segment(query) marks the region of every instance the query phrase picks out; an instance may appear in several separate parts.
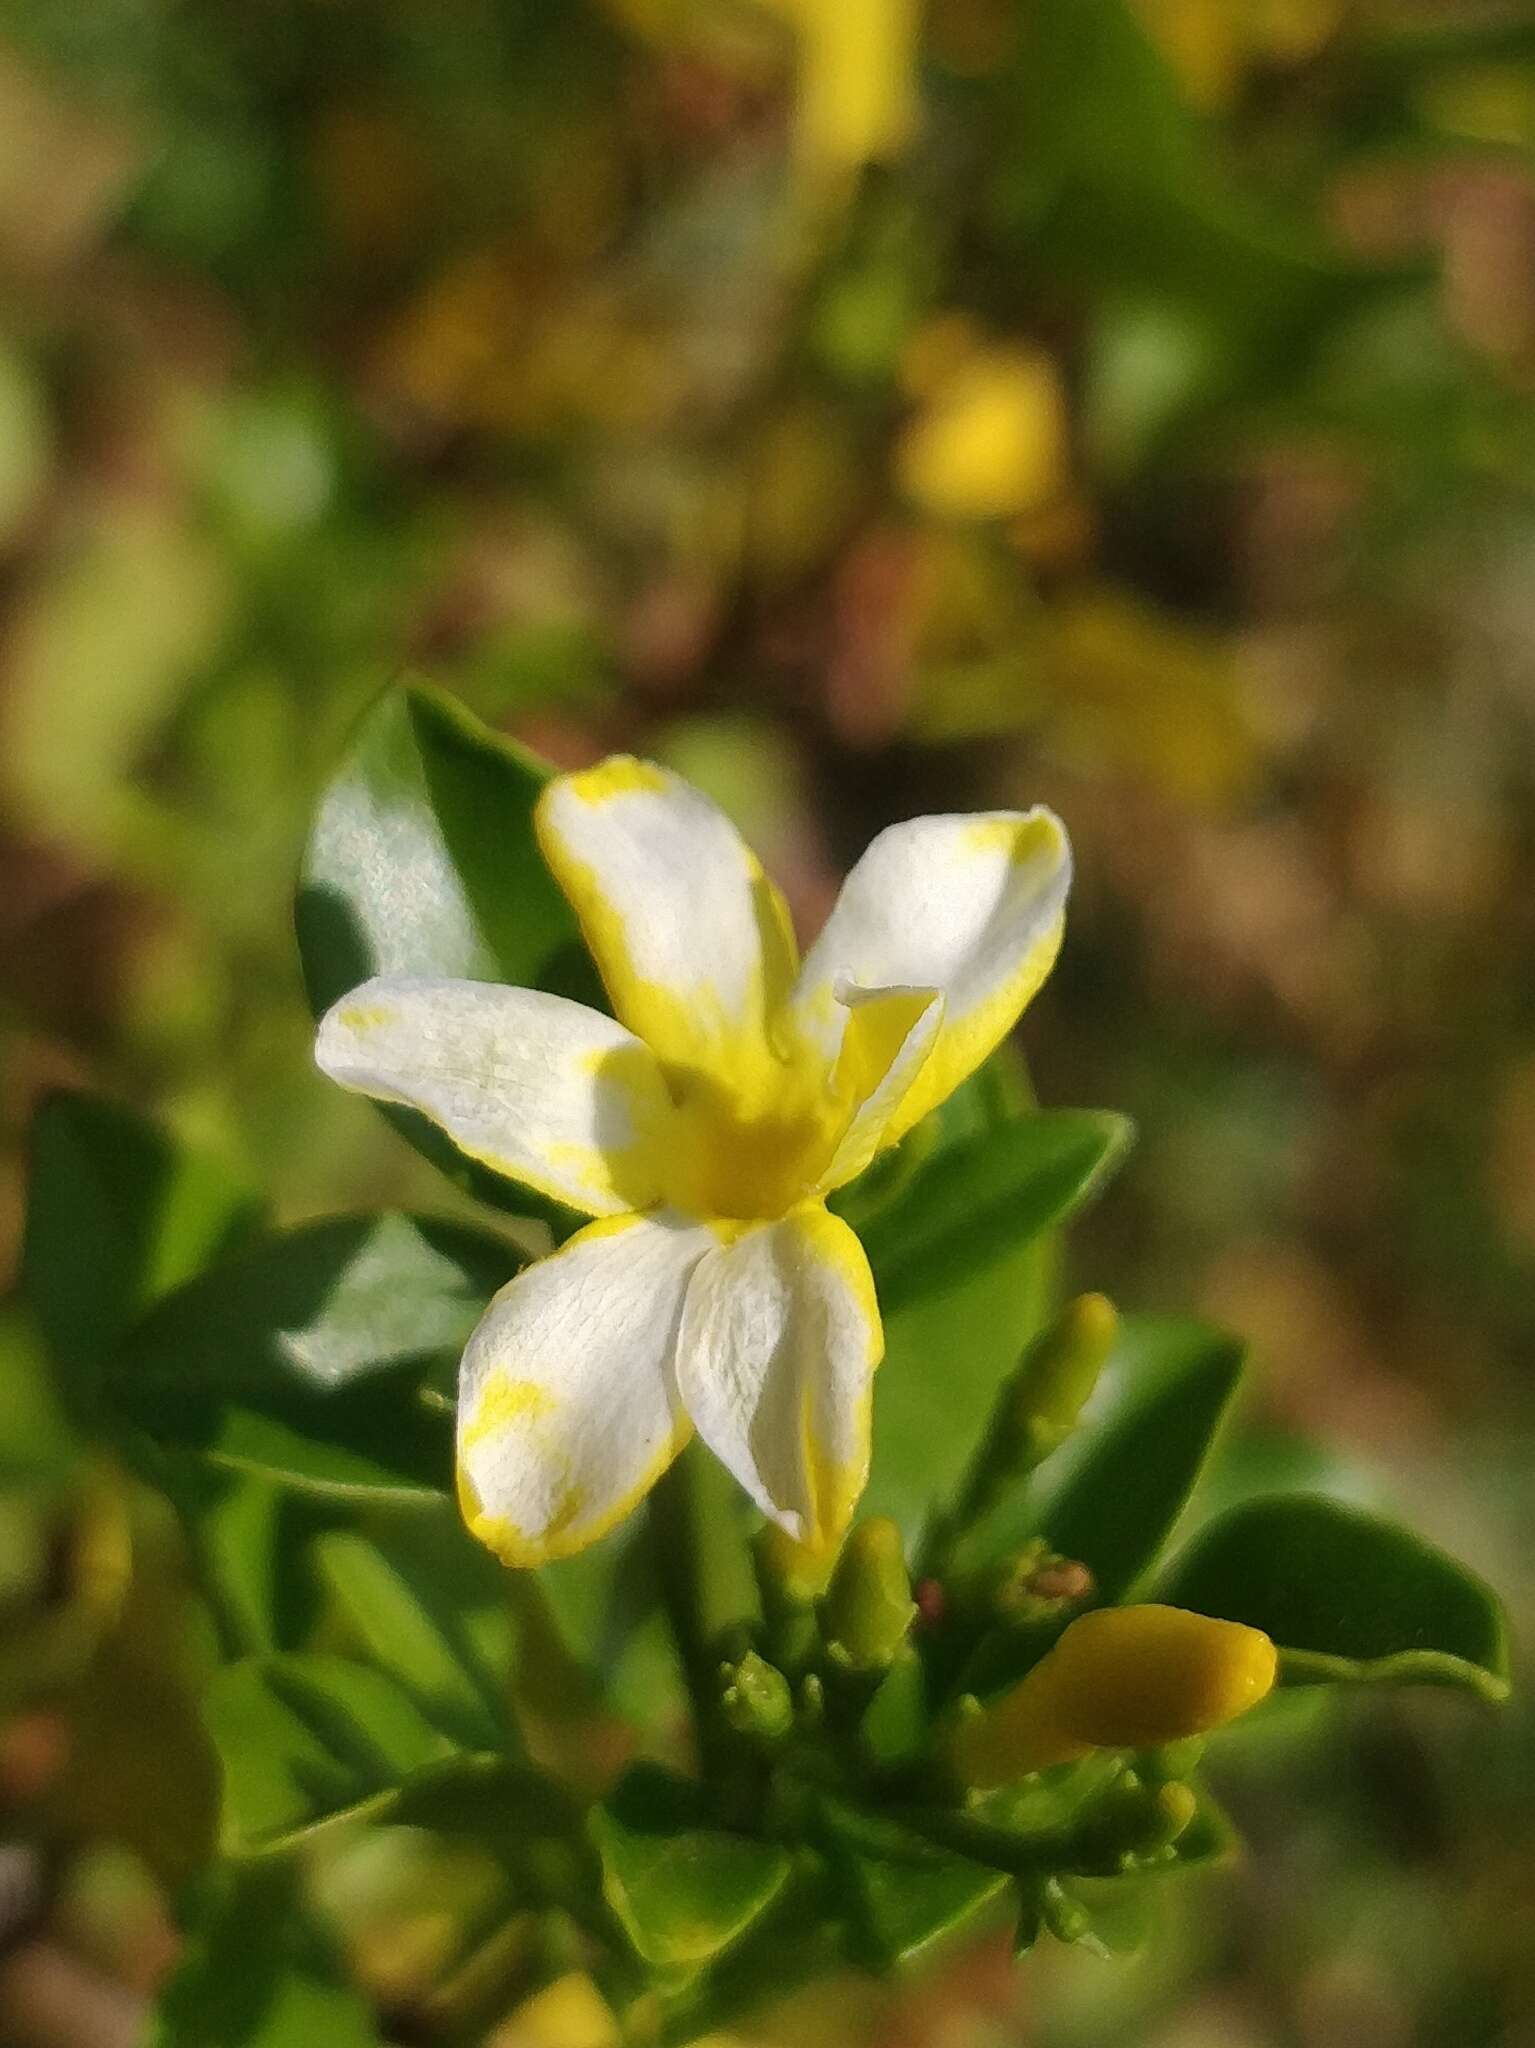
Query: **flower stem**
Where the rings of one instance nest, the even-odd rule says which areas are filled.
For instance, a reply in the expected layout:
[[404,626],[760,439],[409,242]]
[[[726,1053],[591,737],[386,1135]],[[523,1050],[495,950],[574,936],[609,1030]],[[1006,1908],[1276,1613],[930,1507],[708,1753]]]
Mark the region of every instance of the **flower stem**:
[[674,1460],[648,1495],[647,1514],[656,1573],[663,1605],[693,1709],[700,1762],[706,1763],[716,1738],[715,1668],[707,1635],[691,1471],[686,1452]]

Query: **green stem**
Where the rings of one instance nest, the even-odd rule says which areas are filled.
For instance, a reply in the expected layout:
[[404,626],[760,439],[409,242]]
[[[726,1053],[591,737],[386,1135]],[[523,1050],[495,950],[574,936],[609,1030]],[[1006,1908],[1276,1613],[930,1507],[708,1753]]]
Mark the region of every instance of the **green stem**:
[[706,1630],[691,1474],[686,1453],[676,1458],[648,1495],[647,1512],[653,1555],[662,1602],[693,1709],[700,1762],[706,1762],[715,1745],[717,1734],[715,1666]]

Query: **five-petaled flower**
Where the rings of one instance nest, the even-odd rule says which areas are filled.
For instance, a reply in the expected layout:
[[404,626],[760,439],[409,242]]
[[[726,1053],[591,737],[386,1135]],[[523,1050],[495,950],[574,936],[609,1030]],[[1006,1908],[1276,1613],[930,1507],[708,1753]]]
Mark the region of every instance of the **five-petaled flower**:
[[761,1508],[794,1539],[821,1550],[839,1543],[868,1474],[872,1381],[884,1343],[873,1279],[859,1239],[825,1202],[948,1096],[1002,1040],[1048,973],[1060,943],[1070,858],[1061,824],[1046,810],[923,817],[881,832],[856,865],[802,967],[783,900],[723,814],[675,774],[622,756],[547,784],[535,815],[540,848],[577,917],[612,1002],[613,1018],[550,993],[461,980],[378,977],[338,1001],[319,1027],[318,1064],[343,1085],[426,1113],[471,1157],[596,1219],[512,1281],[493,1300],[462,1357],[458,1419],[459,1492],[470,1529],[513,1566],[575,1553],[614,1526],[659,1478],[695,1429]]

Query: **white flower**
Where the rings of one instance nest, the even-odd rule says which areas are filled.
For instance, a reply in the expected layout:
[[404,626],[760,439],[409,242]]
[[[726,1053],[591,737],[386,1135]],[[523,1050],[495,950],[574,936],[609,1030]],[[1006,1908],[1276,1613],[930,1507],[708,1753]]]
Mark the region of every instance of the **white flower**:
[[459,1492],[471,1530],[513,1566],[571,1555],[612,1528],[656,1481],[696,1429],[763,1511],[795,1539],[822,1550],[839,1542],[868,1474],[872,1380],[884,1343],[872,1276],[857,1236],[824,1202],[949,1095],[1002,1040],[1047,974],[1060,944],[1070,856],[1061,824],[1045,810],[920,818],[881,832],[855,867],[802,967],[782,898],[716,806],[671,772],[623,756],[548,784],[536,812],[537,838],[601,972],[617,1021],[556,995],[469,981],[374,978],[338,1002],[320,1024],[317,1060],[342,1085],[425,1112],[470,1156],[597,1219],[495,1296],[463,1355],[458,1416]]

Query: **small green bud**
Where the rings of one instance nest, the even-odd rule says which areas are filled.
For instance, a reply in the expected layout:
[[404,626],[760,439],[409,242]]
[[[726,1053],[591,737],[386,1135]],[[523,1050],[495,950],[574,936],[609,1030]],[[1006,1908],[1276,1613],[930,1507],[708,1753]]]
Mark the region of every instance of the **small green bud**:
[[1015,1413],[1026,1426],[1038,1426],[1062,1436],[1075,1427],[1083,1407],[1094,1390],[1118,1331],[1118,1315],[1112,1303],[1100,1293],[1085,1293],[1069,1303],[1026,1352],[1015,1383]]
[[1186,1783],[1147,1784],[1136,1771],[1126,1770],[1106,1794],[1084,1829],[1083,1848],[1102,1860],[1105,1871],[1119,1871],[1164,1858],[1194,1818],[1198,1808],[1197,1796]]
[[1145,1753],[1138,1761],[1142,1776],[1152,1783],[1164,1784],[1187,1780],[1201,1761],[1206,1744],[1202,1736],[1191,1736]]
[[727,1721],[739,1734],[768,1744],[781,1740],[793,1726],[793,1704],[788,1680],[778,1668],[762,1658],[755,1650],[749,1650],[737,1660],[720,1664],[721,1706]]
[[887,1668],[904,1644],[916,1613],[900,1530],[888,1517],[873,1517],[857,1525],[847,1539],[820,1607],[823,1633],[836,1660],[857,1672],[876,1672]]
[[993,1575],[987,1603],[996,1617],[1010,1624],[1023,1626],[1053,1622],[1059,1623],[1069,1609],[1086,1601],[1095,1592],[1095,1579],[1090,1567],[1052,1552],[1041,1538],[1035,1540],[1005,1560]]
[[984,1516],[1007,1486],[1026,1475],[1055,1450],[1073,1430],[1107,1360],[1118,1329],[1118,1313],[1104,1295],[1089,1292],[1074,1299],[1031,1342],[998,1399],[980,1451],[965,1480],[949,1528],[960,1532]]
[[1160,1854],[1174,1845],[1195,1819],[1199,1804],[1197,1795],[1187,1783],[1173,1780],[1155,1788],[1154,1811],[1148,1811],[1149,1845],[1138,1853],[1145,1854]]
[[1092,1941],[1091,1918],[1084,1906],[1067,1892],[1058,1878],[1050,1876],[1040,1885],[1037,1896],[1038,1913],[1044,1925],[1055,1938],[1066,1944]]

